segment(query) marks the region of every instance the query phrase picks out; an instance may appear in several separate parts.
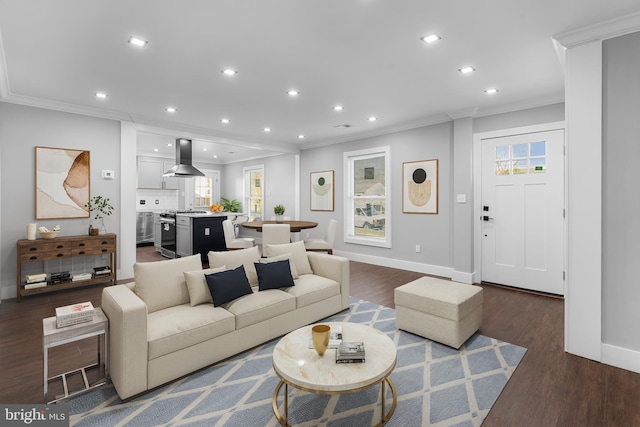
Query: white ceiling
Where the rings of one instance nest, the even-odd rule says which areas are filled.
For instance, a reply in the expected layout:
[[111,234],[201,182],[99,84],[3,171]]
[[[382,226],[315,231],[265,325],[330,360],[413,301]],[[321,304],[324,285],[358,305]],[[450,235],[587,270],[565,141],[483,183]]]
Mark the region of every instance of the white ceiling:
[[[136,122],[154,130],[145,132],[139,144],[147,149],[180,136],[196,135],[195,141],[221,143],[206,153],[237,151],[220,162],[226,163],[256,154],[256,147],[267,150],[261,153],[288,152],[442,121],[461,116],[479,116],[564,101],[564,73],[553,35],[640,11],[639,0],[460,0],[454,1],[392,0],[216,0],[0,0],[0,98],[7,101]],[[145,48],[136,48],[126,42],[133,35],[149,41]],[[443,38],[428,46],[419,38],[434,32]],[[468,64],[477,70],[470,75],[462,75],[457,70]],[[229,78],[220,72],[227,67],[238,69],[238,75]],[[302,93],[293,99],[284,93],[291,88]],[[98,90],[108,93],[106,101],[93,97]],[[495,86],[500,92],[490,96],[483,91]],[[179,110],[171,115],[164,109],[171,105]],[[352,125],[348,130],[334,127],[343,123]],[[336,104],[345,106],[342,112],[332,111]],[[227,125],[219,122],[224,116],[232,121]],[[200,160],[196,146],[193,159]],[[369,115],[379,119],[369,123]],[[265,125],[273,129],[265,134]]]

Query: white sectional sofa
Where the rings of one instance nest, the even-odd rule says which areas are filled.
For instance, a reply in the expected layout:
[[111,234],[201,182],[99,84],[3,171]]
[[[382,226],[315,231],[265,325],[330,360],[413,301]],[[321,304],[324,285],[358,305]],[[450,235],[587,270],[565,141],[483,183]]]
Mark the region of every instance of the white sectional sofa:
[[[208,253],[210,269],[203,271],[199,255],[172,260],[134,264],[134,282],[104,288],[101,307],[109,319],[109,367],[111,379],[121,399],[132,397],[289,332],[299,327],[315,322],[349,307],[349,264],[347,258],[305,251],[303,242],[265,247],[266,258],[260,258],[257,247],[234,251]],[[221,272],[237,274],[241,265],[251,286],[249,293],[215,307],[205,275]],[[263,290],[254,264],[279,261],[288,260],[295,286]]]

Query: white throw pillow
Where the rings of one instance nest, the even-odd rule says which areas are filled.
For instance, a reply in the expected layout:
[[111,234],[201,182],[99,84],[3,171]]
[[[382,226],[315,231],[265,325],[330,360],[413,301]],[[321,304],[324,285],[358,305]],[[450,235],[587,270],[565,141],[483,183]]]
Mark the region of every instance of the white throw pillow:
[[291,275],[293,279],[298,279],[299,276],[295,265],[295,261],[292,253],[288,253],[269,258],[261,258],[260,261],[262,263],[267,263],[285,260],[288,260],[290,265]]
[[190,299],[183,272],[202,269],[202,262],[199,254],[196,255],[168,260],[134,264],[135,293],[144,301],[147,306],[148,314],[165,308],[189,303]]
[[214,251],[208,252],[209,268],[217,268],[223,266],[230,270],[234,269],[242,265],[244,265],[246,275],[251,286],[258,286],[258,279],[256,270],[253,262],[259,262],[260,256],[259,250],[257,246],[244,249],[218,252]]
[[212,274],[226,270],[226,266],[222,266],[217,268],[204,269],[193,271],[185,271],[184,275],[190,298],[190,305],[193,306],[206,303],[212,303],[213,300],[205,278],[205,274]]
[[288,253],[292,253],[298,275],[309,274],[313,274],[307,255],[306,249],[303,241],[298,241],[292,243],[276,245],[265,245],[263,252],[266,257],[274,257]]

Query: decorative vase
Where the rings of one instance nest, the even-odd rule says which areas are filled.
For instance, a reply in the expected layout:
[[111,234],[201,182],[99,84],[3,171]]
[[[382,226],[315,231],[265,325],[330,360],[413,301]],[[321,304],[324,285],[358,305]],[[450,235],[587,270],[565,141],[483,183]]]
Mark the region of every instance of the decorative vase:
[[104,219],[101,219],[101,225],[99,230],[99,234],[106,234],[107,232],[107,231],[106,227],[104,223]]
[[275,215],[275,219],[276,223],[283,223],[284,221],[284,216],[282,215]]
[[319,355],[323,356],[328,346],[330,337],[330,326],[321,324],[312,327],[312,340],[314,348]]
[[34,240],[36,239],[36,235],[37,223],[30,223],[28,224],[27,225],[26,231],[27,239],[30,240]]
[[95,236],[99,234],[99,228],[97,228],[90,226],[89,230],[89,234],[93,236]]

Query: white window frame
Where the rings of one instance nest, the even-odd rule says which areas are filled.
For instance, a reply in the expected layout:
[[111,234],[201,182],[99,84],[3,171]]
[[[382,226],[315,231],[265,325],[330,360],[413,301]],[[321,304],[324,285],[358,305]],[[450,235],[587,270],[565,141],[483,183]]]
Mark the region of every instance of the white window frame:
[[251,199],[249,187],[250,173],[257,171],[262,171],[262,181],[261,185],[263,190],[262,195],[262,210],[263,208],[262,219],[264,220],[266,201],[265,192],[266,194],[266,188],[265,184],[266,178],[264,165],[254,165],[256,166],[243,167],[243,209],[251,218]]
[[[221,175],[219,170],[208,170],[200,169],[205,175],[205,177],[212,179],[211,196],[211,204],[219,203],[221,195],[220,188],[220,177]],[[191,181],[190,187],[192,204],[193,208],[209,208],[209,206],[200,206],[196,205],[195,188],[196,176]]]
[[[348,152],[343,152],[344,182],[344,193],[345,197],[344,210],[344,242],[372,246],[391,248],[391,206],[392,194],[391,177],[392,173],[391,168],[391,159],[390,146],[384,146]],[[385,237],[356,236],[354,233],[355,211],[355,202],[358,197],[373,198],[370,196],[356,196],[354,193],[354,161],[380,156],[384,156],[385,160],[385,195],[383,198],[385,201]]]

